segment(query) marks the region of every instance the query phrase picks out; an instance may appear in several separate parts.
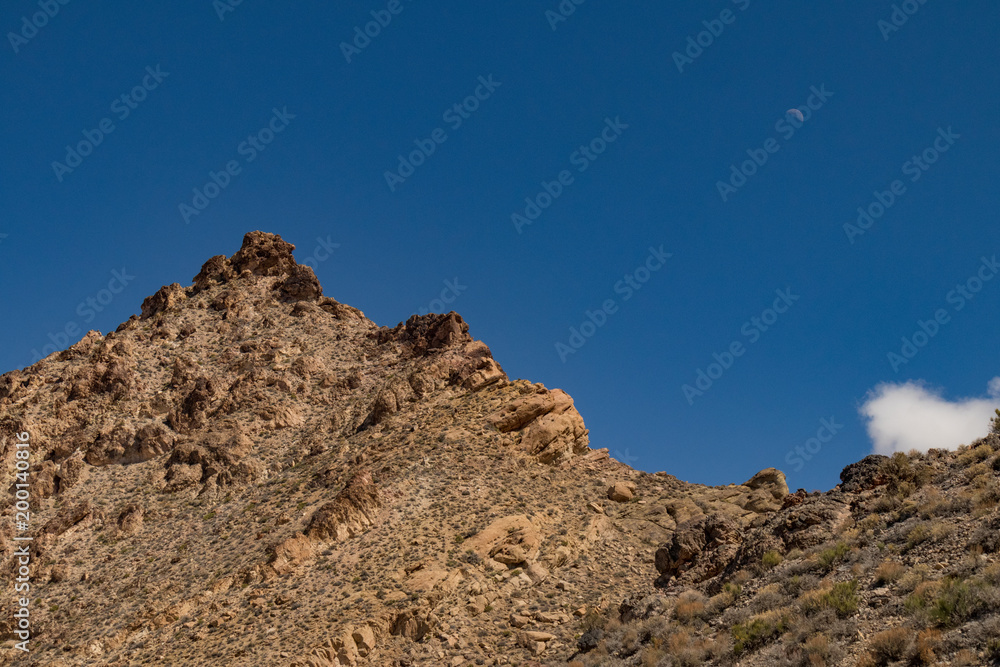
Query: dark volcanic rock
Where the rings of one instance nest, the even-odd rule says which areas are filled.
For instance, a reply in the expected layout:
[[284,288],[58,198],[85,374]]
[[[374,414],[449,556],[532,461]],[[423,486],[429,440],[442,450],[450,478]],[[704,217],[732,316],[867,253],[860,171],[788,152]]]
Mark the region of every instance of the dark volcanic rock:
[[870,489],[880,485],[886,484],[889,480],[880,472],[881,464],[889,458],[882,455],[869,455],[860,461],[846,466],[840,474],[841,483],[841,490],[846,492],[855,493]]

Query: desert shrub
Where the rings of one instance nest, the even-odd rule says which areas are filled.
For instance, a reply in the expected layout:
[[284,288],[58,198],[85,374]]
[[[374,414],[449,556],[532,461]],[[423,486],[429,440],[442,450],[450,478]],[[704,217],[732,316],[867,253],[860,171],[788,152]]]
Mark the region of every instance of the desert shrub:
[[946,538],[952,532],[952,528],[949,524],[939,521],[929,521],[918,523],[909,528],[906,534],[906,549],[909,550],[924,542],[938,542]]
[[883,494],[876,498],[872,503],[871,508],[873,512],[883,514],[895,511],[901,506],[902,500],[896,496],[887,494]]
[[995,409],[996,416],[991,419],[991,433],[996,434],[1000,434],[1000,409]]
[[977,546],[981,548],[984,553],[995,553],[1000,550],[1000,520],[994,518],[993,520],[981,526],[974,532],[969,541],[969,547]]
[[963,467],[970,466],[976,463],[981,462],[993,455],[993,449],[987,444],[982,444],[975,447],[961,450],[956,459],[956,463]]
[[741,588],[746,584],[753,579],[753,575],[746,570],[740,570],[734,574],[731,580],[731,583]]
[[592,630],[599,629],[603,629],[607,622],[607,619],[599,613],[597,609],[593,607],[589,607],[582,618],[580,626],[581,630],[585,633]]
[[935,651],[940,646],[941,635],[941,631],[931,628],[921,630],[917,636],[915,645],[913,648],[913,653],[910,658],[910,662],[915,664],[930,665],[936,664],[937,658]]
[[[970,466],[965,470],[964,474],[967,481],[972,482],[979,477],[984,476],[988,479],[992,477],[992,470],[991,466],[984,462],[979,462]],[[985,444],[984,447],[989,448]],[[992,449],[990,453],[992,454]]]
[[974,479],[974,486],[980,490],[972,497],[972,504],[977,511],[982,512],[991,509],[1000,503],[1000,484],[991,476],[980,476],[977,480],[983,477],[989,477],[981,485]]
[[876,531],[880,530],[885,527],[885,523],[881,516],[876,512],[865,517],[857,523],[857,528],[863,533],[870,531]]
[[800,638],[800,641],[790,642],[787,652],[787,659],[783,664],[789,667],[825,667],[829,665],[837,664],[840,654],[836,647],[830,643],[830,638],[824,633],[820,632],[809,636]]
[[895,452],[892,457],[882,462],[880,472],[886,476],[888,480],[887,490],[889,495],[905,498],[926,484],[933,475],[933,469],[925,463],[921,462],[914,464],[906,454],[901,452]]
[[986,657],[994,663],[1000,663],[1000,637],[994,637],[987,640],[985,649]]
[[981,600],[976,589],[968,581],[952,578],[946,578],[943,582],[937,598],[933,603],[930,609],[930,616],[939,625],[948,627],[960,624],[976,615],[981,607]]
[[832,659],[833,655],[828,637],[824,634],[818,634],[806,640],[803,646],[806,662],[802,663],[806,665],[815,666],[825,665]]
[[876,568],[875,575],[875,584],[880,585],[890,583],[894,583],[903,577],[906,571],[906,567],[900,562],[887,560],[882,563]]
[[781,583],[786,594],[794,596],[798,596],[804,592],[816,588],[819,584],[819,578],[810,574],[804,574],[802,575],[795,575],[784,579]]
[[706,611],[709,616],[716,616],[732,606],[738,598],[740,593],[740,587],[730,583],[726,583],[721,592],[711,597],[708,602]]
[[707,640],[694,638],[687,629],[679,629],[666,638],[666,651],[671,657],[670,667],[698,667],[704,663],[711,649],[711,642]]
[[983,569],[980,575],[981,578],[986,584],[994,586],[1000,586],[1000,563],[992,563]]
[[835,565],[843,561],[846,556],[850,551],[850,546],[845,542],[839,542],[833,546],[822,550],[818,553],[818,561],[823,570],[830,570]]
[[706,614],[706,599],[702,594],[696,591],[686,591],[679,596],[674,610],[674,614],[676,619],[683,624],[687,624],[697,619],[703,618]]
[[950,516],[967,512],[971,506],[968,498],[962,498],[948,499],[935,489],[931,488],[925,496],[925,500],[918,508],[918,513],[921,518],[926,520],[931,518],[938,517]]
[[643,649],[641,656],[641,663],[642,667],[656,667],[668,656],[661,648],[654,646],[648,646]]
[[912,639],[912,630],[900,627],[887,630],[874,635],[870,641],[868,655],[876,665],[887,665],[894,661],[902,660],[908,653]]
[[763,554],[761,562],[764,568],[769,570],[772,569],[781,563],[783,559],[780,553],[775,550],[770,550]]
[[941,585],[940,581],[922,581],[916,585],[905,601],[904,607],[910,614],[916,614],[926,609],[932,604],[936,597]]
[[857,580],[848,581],[835,583],[830,587],[808,592],[800,598],[800,605],[807,614],[815,613],[824,609],[829,609],[835,612],[838,617],[845,618],[857,612],[859,601],[857,593],[858,585]]
[[977,653],[969,649],[961,649],[954,657],[950,663],[954,667],[979,667],[980,664]]
[[754,613],[758,613],[774,609],[782,605],[786,602],[786,598],[781,591],[781,584],[773,583],[759,590],[751,602],[750,607]]
[[898,586],[898,590],[902,593],[908,593],[913,591],[922,583],[928,580],[930,576],[930,572],[929,567],[925,564],[921,563],[910,568],[899,581]]
[[790,614],[784,610],[772,610],[752,617],[745,622],[733,626],[731,632],[734,643],[732,652],[737,656],[756,649],[771,641],[786,631],[789,625]]
[[906,600],[904,606],[910,613],[943,627],[953,627],[973,618],[983,608],[983,599],[980,594],[981,583],[969,581],[953,577],[949,577],[940,581],[920,583]]

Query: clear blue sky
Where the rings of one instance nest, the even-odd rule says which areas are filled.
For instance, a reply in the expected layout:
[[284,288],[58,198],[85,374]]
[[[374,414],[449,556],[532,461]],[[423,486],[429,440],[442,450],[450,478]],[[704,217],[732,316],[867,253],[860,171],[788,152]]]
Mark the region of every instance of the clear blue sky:
[[[983,396],[996,367],[1000,280],[987,281],[962,310],[947,294],[980,271],[981,257],[999,253],[1000,62],[996,48],[997,2],[929,0],[891,30],[893,3],[765,3],[759,0],[622,4],[587,0],[563,21],[553,18],[559,2],[265,2],[62,3],[12,1],[0,10],[3,119],[0,159],[1,370],[23,367],[64,329],[111,331],[164,283],[189,283],[207,257],[237,250],[245,231],[278,232],[315,263],[326,294],[360,308],[376,323],[393,326],[445,294],[510,374],[569,391],[586,420],[593,442],[639,468],[711,484],[741,482],[768,465],[785,469],[792,487],[830,488],[843,467],[872,449],[857,407],[878,383],[922,379],[951,397]],[[887,356],[941,308],[948,319],[909,362],[894,369]],[[844,231],[878,192],[893,204],[859,236]],[[788,459],[831,418],[843,428],[798,466]],[[753,174],[721,194],[719,184],[754,155],[768,158]],[[585,339],[570,337],[607,300],[613,312]],[[699,369],[717,376],[706,392],[685,398],[684,384],[695,387]],[[537,217],[526,202],[546,190],[558,194]],[[734,345],[744,352],[725,369],[708,367]],[[430,152],[412,172],[398,158],[420,148]],[[196,196],[212,173],[225,188],[208,187],[211,201]],[[793,107],[809,117],[798,129],[785,111]],[[556,343],[584,345],[560,357]],[[515,224],[514,213],[536,216],[532,224]],[[776,290],[790,290],[773,314]],[[926,150],[933,164],[910,162]],[[773,322],[763,332],[750,318]]]

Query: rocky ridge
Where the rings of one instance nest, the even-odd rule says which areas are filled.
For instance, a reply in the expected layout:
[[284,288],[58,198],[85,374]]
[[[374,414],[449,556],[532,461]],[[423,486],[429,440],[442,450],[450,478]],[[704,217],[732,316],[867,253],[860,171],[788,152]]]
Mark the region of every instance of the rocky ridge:
[[[98,332],[24,370],[0,375],[0,452],[5,512],[10,513],[15,434],[31,434],[35,539],[31,547],[36,665],[335,665],[614,664],[854,664],[866,657],[894,602],[875,582],[877,561],[897,559],[913,567],[935,560],[929,582],[960,571],[983,582],[998,546],[982,528],[995,518],[996,435],[957,454],[866,459],[844,470],[842,485],[829,493],[790,493],[780,470],[766,469],[739,486],[708,487],[631,469],[591,446],[584,422],[567,393],[523,380],[511,381],[457,313],[415,316],[392,328],[378,327],[360,311],[326,296],[311,269],[294,261],[293,246],[274,235],[251,231],[235,255],[209,258],[190,286],[167,285],[141,303],[141,312],[104,337]],[[768,636],[741,643],[737,630],[759,614],[803,614],[801,596],[818,595],[846,580],[865,587],[852,614],[812,634],[826,637],[828,653],[802,653],[792,619]],[[940,510],[967,503],[975,512],[947,514],[950,530],[923,526],[929,536],[901,553],[891,545],[907,544],[929,502]],[[971,651],[985,661],[989,647],[973,630],[945,627],[937,653]],[[0,561],[13,568],[12,525],[0,525]],[[0,638],[13,645],[10,609],[0,616]],[[30,664],[7,649],[0,664]],[[974,545],[980,560],[973,569],[963,558]],[[988,620],[980,609],[967,620],[981,625]],[[799,578],[792,593],[783,576]]]

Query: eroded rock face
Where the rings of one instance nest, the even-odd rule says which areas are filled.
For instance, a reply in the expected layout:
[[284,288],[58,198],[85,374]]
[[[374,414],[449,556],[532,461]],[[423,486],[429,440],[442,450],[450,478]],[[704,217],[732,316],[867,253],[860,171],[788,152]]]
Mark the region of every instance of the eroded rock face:
[[743,533],[734,521],[720,514],[695,518],[678,525],[670,542],[655,552],[655,565],[660,574],[659,583],[667,583],[674,579],[680,579],[688,583],[697,583],[713,577],[723,571],[736,556],[743,539]]
[[515,566],[537,557],[540,544],[538,530],[525,515],[514,515],[496,520],[487,527],[465,542],[464,547],[471,550],[483,559],[488,558],[507,566]]
[[575,408],[572,400],[563,390],[549,390],[537,384],[534,392],[513,402],[488,419],[502,433],[521,431],[520,449],[544,463],[551,463],[569,459],[587,452],[589,440],[582,418]]
[[887,483],[888,479],[880,471],[882,464],[889,459],[885,456],[872,454],[861,460],[845,467],[840,474],[841,483],[841,490],[846,492],[855,493],[874,488]]
[[414,356],[423,356],[435,350],[443,349],[473,341],[468,332],[468,324],[453,310],[447,314],[412,315],[406,322],[391,329],[383,329],[379,334],[379,344],[392,340],[399,343],[411,350]]
[[768,491],[775,501],[776,500],[782,501],[789,493],[789,489],[783,472],[777,469],[772,467],[763,470],[754,475],[751,479],[743,484],[751,489]]
[[378,510],[381,506],[381,497],[370,472],[365,471],[354,476],[334,500],[324,505],[313,515],[305,532],[308,537],[320,541],[341,541],[359,535],[375,523]]

